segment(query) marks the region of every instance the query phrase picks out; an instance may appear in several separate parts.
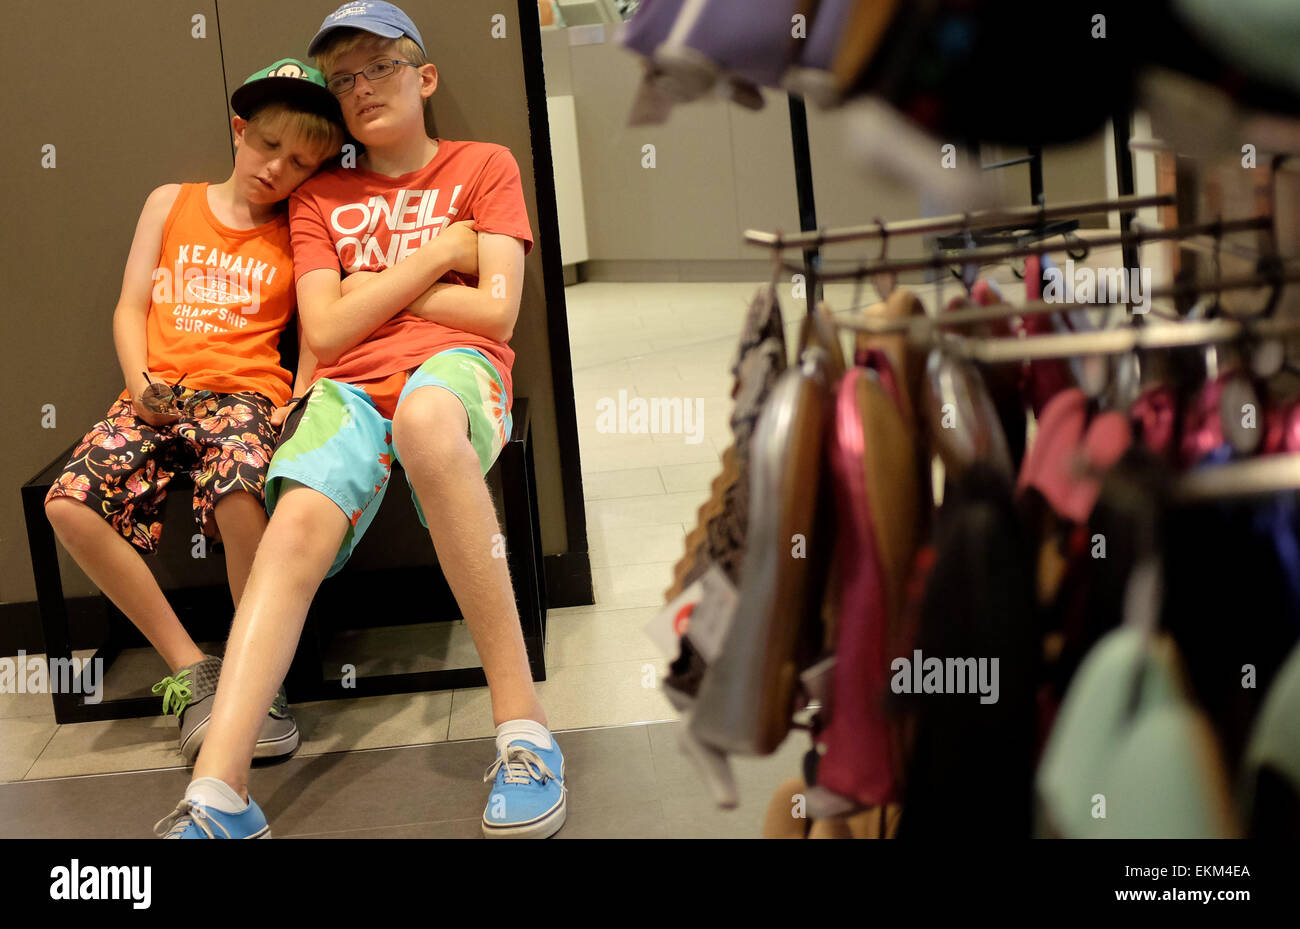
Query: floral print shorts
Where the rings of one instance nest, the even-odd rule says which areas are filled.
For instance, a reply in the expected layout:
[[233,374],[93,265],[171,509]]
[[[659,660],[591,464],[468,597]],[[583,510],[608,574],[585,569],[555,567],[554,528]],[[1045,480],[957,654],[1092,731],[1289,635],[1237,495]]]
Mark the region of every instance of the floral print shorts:
[[195,410],[193,416],[155,428],[135,415],[131,398],[120,398],[74,449],[73,455],[46,497],[46,502],[61,497],[80,500],[100,513],[119,533],[145,554],[155,552],[162,530],[162,508],[173,475],[187,470],[194,482],[193,513],[200,531],[214,540],[219,537],[213,516],[216,503],[229,494],[248,491],[263,503],[266,471],[276,446],[277,429],[269,423],[275,405],[262,394],[249,392],[214,396]]

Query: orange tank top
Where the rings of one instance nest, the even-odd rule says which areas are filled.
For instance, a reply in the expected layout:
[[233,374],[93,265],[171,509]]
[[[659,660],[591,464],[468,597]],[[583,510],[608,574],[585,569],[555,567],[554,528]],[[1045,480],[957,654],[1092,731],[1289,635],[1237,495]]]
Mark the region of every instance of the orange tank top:
[[291,395],[292,375],[281,366],[278,343],[282,330],[292,321],[296,305],[292,257],[287,214],[252,229],[234,229],[218,221],[208,204],[208,183],[183,184],[165,223],[159,262],[154,272],[151,304],[147,319],[148,361],[151,373],[174,384],[183,374],[185,385],[221,393],[256,391],[281,406]]

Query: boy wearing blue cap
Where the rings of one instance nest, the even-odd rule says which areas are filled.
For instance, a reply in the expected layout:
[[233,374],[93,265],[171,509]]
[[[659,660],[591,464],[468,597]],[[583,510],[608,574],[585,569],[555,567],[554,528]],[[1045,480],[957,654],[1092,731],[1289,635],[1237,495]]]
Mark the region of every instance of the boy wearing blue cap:
[[[181,755],[188,764],[196,758],[208,726],[222,659],[204,654],[184,629],[141,555],[154,552],[162,530],[162,508],[172,476],[183,469],[194,477],[193,511],[198,532],[223,544],[232,600],[238,605],[267,519],[263,504],[265,477],[280,425],[289,411],[292,375],[281,367],[278,342],[295,309],[290,231],[285,202],[291,192],[340,149],[343,139],[341,114],[320,73],[303,62],[285,58],[257,71],[231,96],[235,153],[232,175],[221,183],[164,184],[145,201],[127,260],[112,330],[126,388],[78,446],[45,500],[46,513],[59,539],[100,589],[138,627],[168,665],[170,673],[154,687],[166,713],[177,714]],[[295,750],[300,736],[284,695],[273,688],[263,702],[253,751],[258,758],[285,755]],[[298,364],[298,383],[305,391],[315,361],[304,348]]]
[[484,478],[511,431],[511,338],[519,310],[525,256],[533,245],[517,163],[507,147],[490,143],[429,138],[423,111],[439,80],[414,23],[393,4],[365,0],[346,4],[327,17],[310,45],[352,135],[365,148],[354,167],[330,168],[302,186],[290,201],[295,270],[304,337],[318,361],[311,391],[289,418],[267,478],[267,504],[272,516],[233,626],[210,731],[185,798],[158,827],[179,838],[266,836],[270,827],[246,789],[259,703],[287,672],[311,600],[322,579],[342,568],[382,501],[393,459],[402,461],[420,520],[429,528],[440,565],[461,608],[486,673],[497,731],[497,757],[483,778],[493,783],[481,824],[487,837],[546,838],[563,826],[566,808],[564,759],[534,690],[506,563],[495,551],[500,531]]

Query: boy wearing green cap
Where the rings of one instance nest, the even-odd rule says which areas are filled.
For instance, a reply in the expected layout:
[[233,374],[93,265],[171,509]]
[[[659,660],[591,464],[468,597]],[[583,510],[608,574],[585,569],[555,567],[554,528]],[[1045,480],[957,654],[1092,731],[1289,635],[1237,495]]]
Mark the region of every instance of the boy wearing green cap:
[[[508,147],[492,143],[429,138],[423,113],[439,77],[414,24],[398,7],[378,0],[354,0],[327,17],[311,45],[351,134],[365,149],[354,166],[323,170],[290,199],[295,268],[305,338],[319,359],[311,393],[291,415],[267,478],[270,522],[236,617],[209,734],[185,797],[156,830],[175,838],[266,837],[270,827],[246,787],[260,708],[289,667],[309,604],[322,579],[342,568],[380,505],[394,459],[403,463],[417,513],[429,530],[439,562],[476,645],[489,686],[496,736],[496,758],[483,777],[490,785],[481,828],[488,838],[546,838],[562,827],[566,814],[565,764],[532,682],[506,561],[498,553],[499,527],[484,477],[511,432],[511,338],[519,310],[526,254],[533,244],[518,166]],[[392,608],[419,613],[422,604],[399,604]]]
[[[184,470],[194,478],[193,512],[199,533],[224,546],[228,583],[238,606],[267,517],[264,507],[265,474],[293,394],[305,394],[315,360],[302,339],[296,382],[280,365],[278,342],[296,307],[286,198],[342,146],[343,132],[336,99],[326,89],[320,72],[300,61],[285,58],[253,74],[233,95],[234,170],[224,182],[165,184],[149,194],[136,227],[113,320],[114,341],[126,388],[79,444],[44,502],[47,515],[58,537],[84,571],[155,647],[172,672],[153,688],[162,695],[164,712],[178,715],[182,757],[191,764],[207,732],[221,660],[202,653],[178,619],[141,555],[155,552],[162,528],[162,507],[171,477]],[[258,758],[285,755],[297,748],[299,733],[281,690],[266,701],[255,749]]]

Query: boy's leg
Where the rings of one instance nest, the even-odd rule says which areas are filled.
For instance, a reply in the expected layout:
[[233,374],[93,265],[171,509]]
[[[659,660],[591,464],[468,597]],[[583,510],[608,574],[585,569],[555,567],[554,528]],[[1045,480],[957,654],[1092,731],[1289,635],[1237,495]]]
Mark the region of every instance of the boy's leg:
[[428,526],[443,571],[467,621],[488,681],[496,731],[496,758],[483,777],[492,784],[481,823],[487,838],[548,838],[563,826],[566,814],[565,758],[550,729],[532,680],[506,559],[493,556],[500,529],[484,477],[504,446],[510,430],[504,387],[487,356],[471,349],[453,348],[435,355],[414,371],[398,401],[393,428],[393,445],[410,481],[422,521]]
[[99,514],[83,503],[69,497],[59,497],[46,502],[46,513],[60,541],[91,580],[123,614],[129,618],[159,653],[173,673],[186,666],[203,660],[204,655],[183,627],[139,552]]
[[186,441],[198,464],[192,475],[195,481],[194,514],[201,532],[212,537],[212,522],[216,523],[225,552],[226,568],[233,604],[238,608],[260,538],[267,525],[264,494],[267,471],[277,445],[277,429],[269,422],[276,405],[266,397],[252,391],[218,396],[207,401],[199,418],[178,425],[177,434]]
[[[249,481],[249,491],[265,491],[266,506],[272,513],[256,551],[230,633],[209,727],[195,769],[195,779],[217,777],[246,799],[248,772],[262,719],[292,661],[309,606],[323,578],[341,566],[377,511],[387,479],[387,470],[380,462],[384,456],[388,424],[361,390],[321,378],[287,420],[263,485]],[[208,462],[220,472],[220,462]]]
[[257,548],[268,523],[264,502],[248,492],[237,492],[224,497],[214,505],[214,517],[220,531],[225,553],[226,567],[233,605],[238,608],[247,582]]
[[62,475],[46,496],[45,510],[57,537],[98,588],[129,618],[156,649],[173,673],[205,658],[174,613],[140,553],[154,551],[161,529],[160,508],[175,466],[169,452],[176,438],[136,418],[130,400],[117,400],[77,446]]
[[247,779],[260,727],[278,687],[288,672],[311,600],[338,553],[349,523],[337,504],[317,491],[292,484],[281,496],[259,546],[231,630],[208,732],[194,770],[194,778],[213,777],[225,782],[247,800]]
[[524,644],[506,559],[492,556],[499,525],[476,451],[467,436],[468,420],[464,404],[455,394],[441,387],[423,386],[405,395],[394,416],[392,442],[424,511],[440,565],[465,618],[488,680],[495,726],[514,719],[532,719],[546,726],[546,716],[536,694]]

